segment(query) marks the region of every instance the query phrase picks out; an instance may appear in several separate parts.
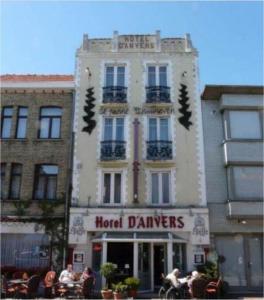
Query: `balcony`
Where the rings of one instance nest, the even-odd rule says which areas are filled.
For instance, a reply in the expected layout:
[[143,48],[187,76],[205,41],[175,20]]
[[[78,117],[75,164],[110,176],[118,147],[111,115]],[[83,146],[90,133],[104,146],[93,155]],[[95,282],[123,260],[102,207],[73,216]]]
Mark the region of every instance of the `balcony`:
[[171,160],[172,158],[172,141],[147,141],[147,160]]
[[170,103],[170,87],[164,86],[148,86],[150,87],[146,87],[146,103]]
[[127,88],[122,86],[106,86],[108,87],[103,87],[103,103],[126,103],[127,101]]
[[124,141],[102,141],[101,144],[101,160],[103,161],[118,160],[122,160],[126,159],[126,142]]

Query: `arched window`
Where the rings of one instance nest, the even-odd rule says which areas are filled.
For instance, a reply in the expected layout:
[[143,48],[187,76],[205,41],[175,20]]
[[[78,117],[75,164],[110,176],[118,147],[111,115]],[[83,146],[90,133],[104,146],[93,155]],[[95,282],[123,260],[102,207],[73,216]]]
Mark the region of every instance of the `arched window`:
[[42,164],[40,165],[36,165],[35,172],[34,196],[34,199],[39,199],[43,200],[48,199],[46,200],[56,199],[57,184],[58,166],[56,165]]
[[12,163],[11,168],[10,186],[9,193],[9,198],[12,199],[16,199],[14,200],[20,199],[21,180],[22,178],[22,164],[14,163]]

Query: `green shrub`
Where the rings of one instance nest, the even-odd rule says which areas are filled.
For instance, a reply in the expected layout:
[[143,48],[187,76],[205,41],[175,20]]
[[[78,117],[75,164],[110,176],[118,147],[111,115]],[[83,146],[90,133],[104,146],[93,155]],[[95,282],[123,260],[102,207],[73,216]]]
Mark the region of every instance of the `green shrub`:
[[126,278],[124,282],[125,282],[125,283],[128,287],[128,289],[132,290],[136,290],[138,289],[140,284],[140,280],[137,278],[133,277],[130,277]]
[[116,284],[113,284],[113,291],[118,293],[122,293],[126,292],[126,291],[128,287],[127,285],[122,283],[123,282],[120,282]]
[[107,289],[110,288],[111,279],[112,279],[115,273],[116,269],[115,265],[112,263],[108,262],[104,264],[103,264],[100,269],[100,271],[101,275],[105,277],[106,281],[106,287]]

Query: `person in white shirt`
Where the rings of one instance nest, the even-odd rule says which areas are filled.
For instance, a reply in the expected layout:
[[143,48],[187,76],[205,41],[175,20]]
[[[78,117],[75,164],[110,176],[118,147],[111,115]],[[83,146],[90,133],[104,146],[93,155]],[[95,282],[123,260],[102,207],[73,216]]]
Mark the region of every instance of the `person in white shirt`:
[[177,269],[175,269],[170,273],[166,276],[167,277],[165,278],[170,280],[172,285],[176,288],[180,288],[182,285],[181,281],[179,279],[180,272],[179,269],[175,268]]
[[69,264],[67,265],[67,269],[62,271],[59,277],[59,282],[64,283],[68,283],[74,280],[74,275],[73,271],[72,266],[73,265]]

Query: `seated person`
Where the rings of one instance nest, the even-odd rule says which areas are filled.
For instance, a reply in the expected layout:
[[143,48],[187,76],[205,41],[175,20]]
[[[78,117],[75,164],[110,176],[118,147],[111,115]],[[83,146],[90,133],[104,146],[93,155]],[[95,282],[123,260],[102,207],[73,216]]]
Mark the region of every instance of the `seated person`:
[[177,269],[175,269],[170,273],[166,276],[166,279],[169,279],[173,287],[178,288],[180,288],[182,285],[181,281],[179,279],[180,272],[179,269],[175,268]]
[[85,281],[88,278],[93,278],[93,285],[95,285],[95,277],[93,272],[91,268],[87,267],[86,266],[82,274],[80,279],[81,281]]
[[62,271],[59,277],[59,282],[64,283],[68,283],[74,280],[74,273],[72,267],[71,263],[70,265],[69,263],[67,266],[67,269]]

